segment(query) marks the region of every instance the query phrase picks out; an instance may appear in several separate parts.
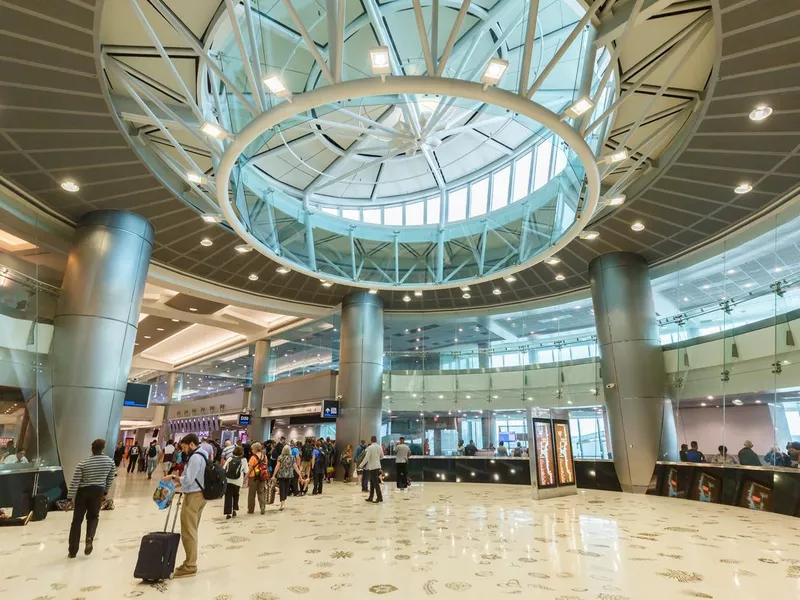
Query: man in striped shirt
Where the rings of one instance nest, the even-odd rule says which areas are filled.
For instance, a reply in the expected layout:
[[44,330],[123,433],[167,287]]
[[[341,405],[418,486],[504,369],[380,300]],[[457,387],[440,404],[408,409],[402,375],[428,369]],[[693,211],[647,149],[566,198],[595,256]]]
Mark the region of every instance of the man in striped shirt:
[[68,490],[68,500],[72,501],[74,510],[69,536],[68,558],[75,558],[78,551],[83,521],[86,516],[87,526],[85,548],[85,555],[91,555],[93,548],[93,540],[98,526],[99,514],[103,499],[108,492],[114,480],[116,470],[113,459],[103,453],[105,446],[105,439],[96,439],[91,446],[92,455],[80,462],[77,466]]

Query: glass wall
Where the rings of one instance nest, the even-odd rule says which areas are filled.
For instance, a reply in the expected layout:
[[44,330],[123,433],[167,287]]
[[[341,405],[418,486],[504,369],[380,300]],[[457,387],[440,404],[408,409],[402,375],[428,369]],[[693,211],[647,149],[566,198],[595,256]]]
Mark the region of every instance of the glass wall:
[[270,362],[269,373],[270,381],[316,373],[329,370],[338,370],[339,360],[339,331],[341,318],[338,313],[326,318],[300,326],[284,334],[279,338],[272,340],[270,351]]

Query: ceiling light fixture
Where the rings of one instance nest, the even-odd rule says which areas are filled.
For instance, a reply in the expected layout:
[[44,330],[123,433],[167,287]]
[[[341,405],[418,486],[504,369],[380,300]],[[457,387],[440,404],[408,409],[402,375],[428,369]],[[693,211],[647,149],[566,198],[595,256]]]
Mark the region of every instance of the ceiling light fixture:
[[631,224],[631,229],[635,232],[639,232],[644,230],[645,229],[645,225],[638,221]]
[[333,283],[322,279],[320,279],[320,281],[323,287],[329,288],[333,286]]
[[229,133],[223,128],[217,124],[209,121],[205,121],[201,126],[200,129],[203,133],[215,139],[224,140],[229,137]]
[[555,280],[558,281],[563,281],[565,280],[565,276],[562,274],[556,274],[555,276]]
[[462,294],[462,298],[465,299],[469,299],[471,298],[471,294],[467,292],[465,292]]
[[252,252],[253,248],[245,244],[241,244],[243,245],[239,245],[235,246],[235,251],[242,254]]
[[487,65],[481,78],[481,82],[484,84],[483,89],[487,89],[489,85],[497,85],[508,68],[509,62],[505,60],[496,58],[492,58]]
[[166,329],[159,327],[158,326],[157,331],[160,331],[162,332]]
[[614,164],[619,163],[624,161],[629,157],[627,149],[622,150],[616,151],[604,157],[600,162],[607,164]]
[[389,48],[386,46],[379,46],[369,50],[370,65],[373,75],[380,75],[383,79],[387,74],[391,74],[391,65],[389,52]]
[[180,322],[179,319],[177,319],[173,318],[172,320],[171,318],[171,321],[176,323]]
[[287,101],[291,102],[292,93],[286,86],[280,76],[276,74],[268,74],[261,80],[270,93],[279,98],[286,98]]
[[376,289],[369,289],[368,293],[372,295],[374,295],[378,294],[378,290]]
[[606,200],[607,205],[615,207],[624,204],[626,197],[625,195],[616,195]]
[[558,264],[562,261],[560,259],[554,256],[553,256],[545,260],[546,264],[553,266]]
[[742,182],[734,188],[734,193],[741,195],[749,193],[753,188],[751,184],[746,182]]
[[281,266],[276,269],[276,271],[277,273],[282,274],[286,274],[290,272],[290,271],[291,270],[284,266]]
[[590,241],[595,239],[599,237],[599,233],[600,232],[588,230],[590,231],[583,231],[579,234],[580,239]]
[[72,193],[78,192],[80,188],[77,183],[71,180],[64,180],[60,185],[61,188],[66,191]]
[[191,312],[198,312],[198,309],[193,307],[190,307],[189,310]]
[[466,285],[462,286],[460,286],[460,288],[462,292],[466,292],[470,291],[470,286]]
[[253,281],[257,281],[259,277],[258,276],[257,274],[253,273],[248,276],[249,281],[250,280]]
[[211,224],[218,223],[223,220],[222,216],[217,214],[204,214],[200,216],[204,222]]
[[749,119],[753,121],[762,121],[766,119],[773,113],[773,109],[767,105],[760,105],[755,108],[749,113]]
[[594,103],[587,97],[582,97],[565,110],[565,114],[573,119],[581,116],[589,111],[594,107]]
[[197,185],[202,185],[206,184],[208,180],[206,176],[202,175],[192,172],[187,172],[186,176],[186,180]]
[[494,288],[492,292],[494,295],[498,295],[498,296],[503,292],[498,288]]
[[209,247],[213,245],[213,241],[209,238],[204,238],[200,241],[200,245],[205,247]]
[[407,295],[404,295],[402,299],[405,303],[407,303],[411,301],[411,297]]
[[516,277],[512,275],[508,275],[503,278],[507,283],[512,283],[516,281]]
[[415,290],[414,292],[414,296],[417,297],[421,297],[422,295],[422,291],[420,290]]

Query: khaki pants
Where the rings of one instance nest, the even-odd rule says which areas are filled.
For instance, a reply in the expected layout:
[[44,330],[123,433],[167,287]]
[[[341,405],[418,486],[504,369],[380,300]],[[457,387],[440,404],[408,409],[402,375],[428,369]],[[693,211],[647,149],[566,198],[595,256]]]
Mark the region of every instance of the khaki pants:
[[186,568],[196,570],[197,566],[198,544],[198,529],[202,513],[207,501],[203,496],[201,491],[195,492],[185,493],[182,502],[180,519],[182,543],[186,557],[183,564]]
[[248,513],[253,514],[255,507],[255,502],[256,496],[258,497],[259,507],[263,510],[266,506],[266,486],[267,482],[252,477],[249,482],[248,493]]
[[301,461],[300,470],[304,479],[309,479],[311,471],[311,461]]

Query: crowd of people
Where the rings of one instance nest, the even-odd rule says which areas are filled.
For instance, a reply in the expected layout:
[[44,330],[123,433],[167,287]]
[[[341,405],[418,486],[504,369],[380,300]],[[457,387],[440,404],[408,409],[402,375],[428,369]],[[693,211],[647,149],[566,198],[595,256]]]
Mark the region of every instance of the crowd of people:
[[736,455],[729,454],[726,446],[722,445],[718,446],[717,453],[709,460],[699,449],[697,441],[692,441],[688,444],[681,444],[680,459],[683,462],[721,464],[751,466],[772,466],[794,468],[800,467],[800,442],[790,442],[786,444],[785,452],[781,451],[778,446],[772,446],[764,455],[762,459],[754,449],[753,441],[745,440],[742,447]]

